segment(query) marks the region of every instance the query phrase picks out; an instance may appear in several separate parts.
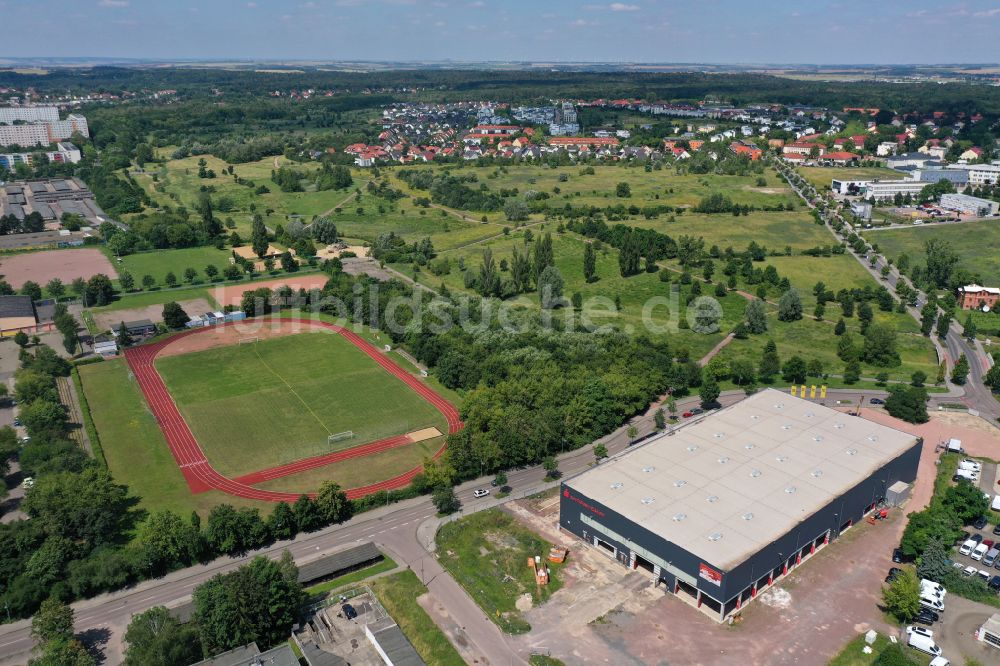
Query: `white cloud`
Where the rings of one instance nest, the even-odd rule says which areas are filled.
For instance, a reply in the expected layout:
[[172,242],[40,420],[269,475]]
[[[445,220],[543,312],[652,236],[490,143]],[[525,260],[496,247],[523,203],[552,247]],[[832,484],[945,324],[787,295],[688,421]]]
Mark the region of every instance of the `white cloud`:
[[128,7],[130,3],[129,0],[100,0],[98,5],[102,7],[117,8],[123,8]]
[[994,8],[975,12],[972,16],[979,17],[995,17],[1000,16],[1000,8]]
[[620,12],[628,12],[640,10],[638,5],[621,3],[622,2],[613,2],[608,7],[611,11]]

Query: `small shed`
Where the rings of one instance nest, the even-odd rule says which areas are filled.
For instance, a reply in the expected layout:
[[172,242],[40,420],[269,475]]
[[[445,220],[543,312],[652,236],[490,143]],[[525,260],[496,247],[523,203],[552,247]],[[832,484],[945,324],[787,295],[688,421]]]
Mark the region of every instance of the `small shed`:
[[886,501],[890,506],[901,507],[910,496],[911,486],[903,481],[897,481],[887,489],[886,497]]

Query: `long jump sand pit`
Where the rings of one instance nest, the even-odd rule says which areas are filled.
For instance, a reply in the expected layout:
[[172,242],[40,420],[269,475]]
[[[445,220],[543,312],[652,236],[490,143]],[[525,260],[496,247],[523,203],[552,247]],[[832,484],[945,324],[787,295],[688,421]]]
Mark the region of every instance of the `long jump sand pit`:
[[307,290],[320,289],[326,284],[328,277],[321,273],[312,274],[232,285],[218,285],[210,289],[210,294],[221,307],[228,305],[239,306],[244,293],[262,288],[267,288],[273,290],[286,285],[296,291],[303,289]]
[[87,279],[98,274],[104,274],[115,280],[118,275],[113,265],[100,250],[91,248],[82,248],[25,253],[0,257],[0,275],[15,288],[20,288],[25,282],[30,280],[43,285],[56,277],[66,284],[77,278]]

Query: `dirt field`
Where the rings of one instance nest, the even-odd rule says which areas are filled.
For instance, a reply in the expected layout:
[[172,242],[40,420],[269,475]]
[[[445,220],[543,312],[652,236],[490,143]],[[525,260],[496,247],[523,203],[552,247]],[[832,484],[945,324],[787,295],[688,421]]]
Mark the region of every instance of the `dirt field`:
[[[107,330],[123,321],[134,321],[144,319],[148,319],[154,322],[158,322],[162,320],[163,305],[157,304],[140,308],[126,309],[94,314],[94,321],[102,331]],[[177,302],[189,316],[193,317],[213,311],[212,306],[204,299],[193,299]]]
[[313,274],[235,285],[218,285],[210,288],[210,294],[220,306],[231,305],[239,305],[244,292],[265,287],[273,290],[282,286],[288,286],[296,290],[303,288],[307,290],[323,288],[329,278],[325,274],[317,273]]
[[929,411],[931,419],[927,424],[915,425],[897,420],[880,410],[864,409],[862,414],[864,418],[908,432],[924,438],[926,445],[933,449],[935,445],[951,438],[961,439],[963,448],[972,456],[989,458],[995,460],[1000,459],[1000,429],[981,418],[959,412]]
[[80,277],[87,279],[100,272],[115,280],[118,276],[116,270],[106,256],[99,249],[83,248],[26,253],[0,258],[0,275],[15,288],[19,289],[26,281],[31,280],[43,286],[54,278],[58,278],[68,285],[73,280]]

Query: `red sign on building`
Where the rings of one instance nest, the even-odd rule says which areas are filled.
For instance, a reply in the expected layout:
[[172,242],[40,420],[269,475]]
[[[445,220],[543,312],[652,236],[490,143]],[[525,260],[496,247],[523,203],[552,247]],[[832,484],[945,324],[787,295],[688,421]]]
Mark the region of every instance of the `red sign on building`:
[[699,576],[704,579],[718,586],[721,586],[722,578],[722,574],[703,563],[700,563],[699,568]]

